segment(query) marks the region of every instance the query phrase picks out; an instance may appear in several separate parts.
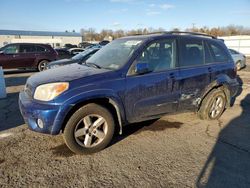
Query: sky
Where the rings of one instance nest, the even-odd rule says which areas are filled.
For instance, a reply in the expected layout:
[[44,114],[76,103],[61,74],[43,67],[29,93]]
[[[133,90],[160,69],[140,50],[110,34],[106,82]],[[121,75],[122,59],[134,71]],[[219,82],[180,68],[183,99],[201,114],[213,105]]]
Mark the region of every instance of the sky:
[[200,27],[204,26],[211,27],[221,27],[231,25],[238,25],[250,28],[250,0],[0,0],[0,29],[26,30],[49,31],[74,31],[79,32],[81,28],[95,28],[97,32],[103,29],[111,29],[115,30],[122,29],[126,30],[151,27],[156,28],[162,28],[169,30],[175,28],[184,29],[192,27]]

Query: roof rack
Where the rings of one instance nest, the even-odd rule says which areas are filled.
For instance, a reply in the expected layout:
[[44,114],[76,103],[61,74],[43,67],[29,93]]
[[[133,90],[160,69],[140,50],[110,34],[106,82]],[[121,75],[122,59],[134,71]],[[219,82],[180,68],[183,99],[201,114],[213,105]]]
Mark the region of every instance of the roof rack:
[[216,38],[218,37],[204,33],[194,32],[190,32],[176,31],[161,31],[163,32],[158,32],[148,33],[151,34],[180,34],[178,35],[185,34],[194,35],[201,36],[210,37],[214,39],[218,39]]

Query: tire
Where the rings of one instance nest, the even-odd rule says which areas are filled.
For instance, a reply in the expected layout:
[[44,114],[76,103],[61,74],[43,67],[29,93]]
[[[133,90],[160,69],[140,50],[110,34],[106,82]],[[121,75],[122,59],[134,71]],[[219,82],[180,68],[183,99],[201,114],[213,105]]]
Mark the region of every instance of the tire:
[[208,94],[203,100],[200,108],[198,112],[198,116],[202,119],[208,120],[212,120],[219,119],[223,113],[225,109],[226,103],[226,98],[225,94],[222,89],[218,88],[219,89],[214,89],[208,93]]
[[96,104],[92,103],[84,106],[77,110],[70,118],[65,127],[64,132],[64,138],[65,142],[69,149],[75,153],[80,154],[88,154],[97,152],[105,148],[111,141],[113,137],[114,133],[115,126],[114,119],[111,113],[105,108]]
[[43,60],[39,62],[38,67],[38,71],[40,72],[45,70],[48,68],[46,68],[48,63],[50,62],[46,60]]
[[238,71],[241,70],[241,61],[239,61],[236,63],[236,67]]

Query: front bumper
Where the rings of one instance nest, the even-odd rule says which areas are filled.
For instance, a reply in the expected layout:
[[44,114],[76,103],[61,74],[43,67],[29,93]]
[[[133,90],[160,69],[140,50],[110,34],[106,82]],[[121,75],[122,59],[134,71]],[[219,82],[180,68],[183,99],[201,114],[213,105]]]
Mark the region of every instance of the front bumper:
[[[30,98],[25,92],[20,92],[19,97],[19,106],[20,110],[25,122],[31,130],[42,133],[55,135],[60,133],[61,128],[61,124],[63,120],[60,116],[60,105],[52,104],[48,104],[38,103]],[[39,120],[40,118],[43,122],[43,128],[40,128],[37,123],[38,118]]]

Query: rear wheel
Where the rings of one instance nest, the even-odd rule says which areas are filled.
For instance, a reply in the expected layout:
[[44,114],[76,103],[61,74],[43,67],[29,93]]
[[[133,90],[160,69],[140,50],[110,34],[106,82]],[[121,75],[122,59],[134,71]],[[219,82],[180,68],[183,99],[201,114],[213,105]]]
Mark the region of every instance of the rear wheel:
[[43,60],[39,62],[38,66],[38,70],[39,72],[43,71],[47,69],[47,64],[50,63],[46,60]]
[[113,117],[111,113],[105,108],[99,105],[92,103],[84,106],[75,112],[69,120],[64,130],[64,139],[69,149],[76,153],[81,154],[93,153],[101,150],[105,148],[111,141],[114,134],[114,128],[115,126]]
[[220,89],[215,89],[208,93],[208,94],[203,100],[200,108],[198,112],[199,117],[202,119],[212,120],[220,118],[225,109],[226,103],[226,98],[225,94],[222,89],[218,88]]

